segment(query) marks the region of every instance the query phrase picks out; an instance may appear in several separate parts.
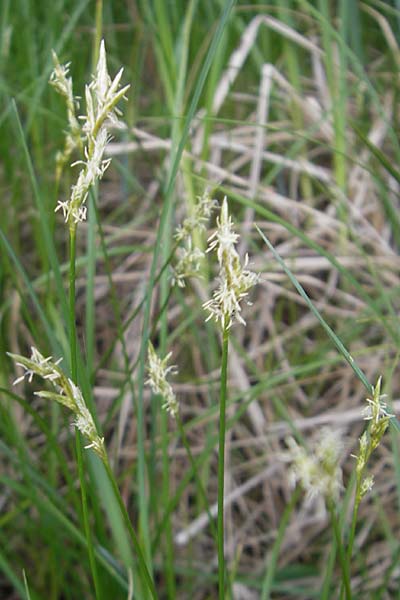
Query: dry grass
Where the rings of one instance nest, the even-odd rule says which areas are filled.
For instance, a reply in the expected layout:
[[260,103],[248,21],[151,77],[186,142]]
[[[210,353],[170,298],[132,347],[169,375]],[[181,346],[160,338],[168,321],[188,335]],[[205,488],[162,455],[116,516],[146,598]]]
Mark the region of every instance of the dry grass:
[[[234,326],[229,361],[229,428],[226,451],[226,553],[230,571],[237,574],[233,588],[235,600],[257,600],[283,513],[294,491],[288,483],[285,436],[293,432],[310,441],[323,424],[342,430],[346,442],[342,460],[345,488],[350,482],[358,439],[365,425],[360,415],[367,392],[349,365],[344,362],[255,231],[254,222],[266,234],[327,322],[343,342],[372,385],[382,373],[396,415],[400,410],[398,375],[398,296],[400,273],[397,244],[386,203],[399,212],[399,184],[350,125],[362,122],[366,139],[387,156],[394,155],[392,121],[397,122],[397,81],[378,92],[379,104],[372,99],[366,82],[352,68],[343,74],[347,92],[340,100],[346,113],[344,170],[345,188],[340,180],[337,155],[338,126],[331,108],[339,98],[332,96],[321,35],[304,35],[310,15],[290,26],[276,17],[260,15],[249,20],[218,77],[210,117],[200,107],[191,125],[175,187],[175,223],[179,222],[190,208],[194,192],[214,185],[219,198],[226,192],[241,235],[240,254],[250,253],[252,268],[263,275],[244,313],[247,327]],[[94,397],[100,422],[105,423],[106,441],[126,504],[135,507],[137,491],[128,474],[134,472],[138,454],[136,421],[122,344],[116,339],[118,317],[111,299],[114,292],[123,322],[131,375],[136,380],[144,313],[127,324],[146,292],[164,191],[164,178],[177,143],[163,119],[144,119],[116,135],[108,150],[120,167],[134,164],[137,192],[127,193],[116,170],[111,171],[100,186],[99,207],[104,243],[110,256],[112,288],[98,233],[93,312],[96,316]],[[170,295],[164,317],[157,319],[166,294],[159,286],[154,289],[151,314],[152,340],[167,345],[180,372],[174,382],[193,455],[203,461],[200,471],[212,514],[216,516],[219,359],[216,331],[205,327],[201,304],[211,296],[213,272]],[[355,598],[395,598],[399,577],[399,476],[397,432],[391,431],[377,451],[370,469],[376,481],[372,493],[361,505],[352,569],[352,586]],[[328,570],[333,537],[323,499],[308,504],[302,496],[291,514],[280,552],[273,598],[317,599]],[[187,481],[171,517],[177,587],[189,579],[191,585],[175,597],[197,600],[216,597],[211,573],[216,571],[216,547],[194,479]],[[150,525],[153,532],[161,525],[163,506],[157,508],[157,481],[162,479],[163,438],[161,420],[148,389],[144,392],[145,440],[150,472]],[[249,87],[248,60],[265,28],[274,31],[309,67],[299,73],[301,90],[291,81],[284,64],[262,64]],[[37,342],[36,331],[27,324],[25,303],[10,283],[6,300],[8,349],[16,353]],[[190,470],[190,462],[171,421],[168,440],[169,483],[172,496]],[[37,430],[32,415],[12,403],[13,418],[21,435],[28,437],[32,460],[44,461],[46,436]],[[83,265],[77,273],[77,310],[80,341],[84,348],[87,272]],[[18,216],[23,262],[27,271],[35,270],[30,257],[31,212]],[[381,29],[397,61],[400,49],[387,21],[371,5],[362,7]],[[386,56],[377,49],[368,67],[368,78],[377,88],[392,75],[382,68]],[[342,69],[339,47],[332,41],[333,73]],[[85,256],[88,225],[81,226],[78,256]],[[31,282],[41,297],[49,282],[39,278]],[[57,438],[65,448],[70,432],[62,426]],[[0,494],[1,505],[11,510],[7,488]],[[156,570],[159,588],[164,590],[163,566]],[[163,542],[155,553],[155,564],[162,565]],[[43,414],[43,401],[35,399],[30,406]],[[10,465],[3,467],[10,478],[17,476]],[[16,597],[3,586],[4,599]],[[118,251],[124,247],[136,248],[135,252]],[[351,502],[343,516],[350,518]],[[337,588],[328,598],[339,598]]]

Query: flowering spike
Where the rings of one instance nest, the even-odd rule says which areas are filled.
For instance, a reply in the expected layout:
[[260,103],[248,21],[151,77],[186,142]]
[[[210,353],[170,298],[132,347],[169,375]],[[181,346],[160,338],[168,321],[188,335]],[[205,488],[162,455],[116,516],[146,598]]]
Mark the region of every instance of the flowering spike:
[[219,264],[219,286],[213,295],[212,299],[202,305],[209,313],[207,320],[213,318],[224,327],[227,323],[227,327],[231,326],[234,318],[245,326],[245,322],[240,313],[241,309],[240,302],[247,296],[249,291],[259,280],[259,276],[246,268],[248,264],[248,256],[246,255],[243,267],[240,262],[239,256],[235,248],[239,238],[233,229],[233,223],[228,211],[228,205],[226,195],[221,208],[220,215],[217,219],[217,231],[209,237],[208,252],[216,250]]
[[[111,138],[108,134],[108,123],[117,124],[119,112],[116,105],[124,96],[130,85],[119,88],[123,70],[121,68],[112,82],[108,72],[104,39],[100,45],[98,61],[94,78],[90,84],[85,86],[86,114],[80,118],[85,122],[80,126],[75,116],[74,101],[72,94],[72,80],[67,76],[69,65],[61,66],[55,57],[55,68],[51,77],[50,81],[67,100],[68,112],[72,115],[70,119],[70,132],[67,137],[68,157],[75,146],[80,145],[84,159],[76,162],[71,165],[82,164],[76,183],[72,186],[69,200],[59,200],[55,210],[62,210],[65,221],[69,223],[70,229],[74,230],[79,222],[86,219],[86,209],[85,204],[89,190],[103,175],[110,163],[111,159],[103,159],[105,149]],[[66,150],[60,157],[60,164],[65,163]]]
[[73,381],[66,376],[59,366],[61,359],[54,361],[51,356],[45,358],[36,348],[31,347],[31,356],[29,359],[25,357],[9,353],[8,354],[14,361],[16,365],[21,366],[25,371],[23,375],[14,382],[14,386],[26,377],[30,383],[34,375],[37,375],[51,383],[53,391],[42,390],[34,394],[45,399],[55,401],[65,406],[75,414],[74,424],[90,442],[86,448],[92,448],[100,457],[103,461],[107,460],[104,444],[104,439],[99,437],[92,416],[87,407],[79,387],[73,383]]
[[292,465],[288,475],[292,486],[299,482],[307,494],[307,499],[310,500],[318,495],[321,495],[330,500],[337,500],[342,486],[342,472],[339,464],[340,456],[343,446],[340,431],[334,431],[328,428],[323,428],[319,433],[308,452],[301,446],[299,446],[293,438],[288,438],[286,442],[289,448],[288,457]]
[[213,210],[217,205],[217,201],[209,196],[208,191],[205,191],[203,195],[197,198],[197,202],[194,207],[190,216],[184,219],[183,223],[177,227],[174,237],[178,242],[182,244],[177,250],[178,260],[173,268],[173,272],[172,285],[177,285],[180,287],[185,287],[185,278],[192,276],[197,275],[200,270],[204,253],[196,244],[194,232],[205,230]]
[[358,497],[355,499],[358,503],[362,498],[372,487],[373,479],[363,476],[369,459],[372,453],[378,446],[389,424],[390,420],[394,416],[387,411],[387,405],[384,401],[386,394],[381,394],[382,377],[379,377],[376,384],[372,389],[373,391],[372,398],[366,398],[367,405],[363,410],[364,420],[369,421],[369,425],[362,435],[359,440],[359,455],[355,457],[357,461],[356,465]]
[[174,374],[178,372],[175,366],[166,366],[171,356],[171,352],[167,354],[163,360],[158,357],[152,344],[149,341],[148,350],[148,378],[145,383],[151,387],[153,393],[161,395],[164,401],[162,407],[175,418],[177,417],[179,408],[178,402],[171,386],[167,379],[169,373]]

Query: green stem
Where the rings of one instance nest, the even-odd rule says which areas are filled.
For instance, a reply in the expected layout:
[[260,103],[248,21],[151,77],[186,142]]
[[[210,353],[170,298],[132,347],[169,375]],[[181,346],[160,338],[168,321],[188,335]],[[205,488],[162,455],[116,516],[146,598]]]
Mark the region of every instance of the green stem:
[[282,516],[276,538],[270,555],[269,555],[266,569],[266,573],[261,592],[261,600],[269,600],[271,596],[271,592],[274,581],[274,579],[276,568],[278,562],[279,554],[289,520],[296,503],[300,496],[301,488],[297,487],[292,496],[289,503],[286,507]]
[[[74,383],[77,383],[77,341],[75,311],[75,291],[76,269],[76,226],[70,226],[70,246],[69,293],[69,338],[70,350],[71,376]],[[98,576],[93,544],[89,522],[86,484],[83,463],[83,456],[82,445],[79,432],[76,428],[75,436],[77,460],[81,494],[83,521],[91,571],[95,589],[95,595],[97,599],[101,598],[100,586]]]
[[347,551],[347,563],[350,564],[352,556],[355,534],[358,512],[360,501],[360,496],[361,478],[357,478],[357,482],[355,496],[352,518],[348,544]]
[[104,464],[108,477],[113,489],[115,497],[116,498],[126,527],[132,542],[135,551],[137,555],[140,570],[154,600],[157,600],[157,595],[152,578],[146,565],[146,561],[137,537],[133,528],[126,508],[122,498],[113,473],[107,459]]
[[218,570],[219,592],[219,600],[225,600],[225,567],[224,544],[224,484],[225,462],[225,444],[226,422],[227,375],[229,335],[229,319],[225,315],[223,330],[222,355],[220,390],[219,425],[219,439],[218,462],[218,520],[217,524],[218,540]]
[[[363,476],[363,470],[361,473],[357,474],[357,478],[355,496],[351,522],[350,531],[347,548],[346,555],[346,562],[348,566],[350,566],[352,557],[355,534],[357,521],[358,511],[361,499],[360,494],[361,484]],[[340,600],[343,600],[344,594],[343,584],[340,595]]]
[[177,415],[176,420],[181,438],[189,459],[196,482],[205,507],[214,539],[218,542],[218,536],[216,528],[215,529],[214,519],[210,511],[209,503],[207,497],[204,487],[199,475],[199,470],[195,460],[191,451],[190,445],[181,419],[179,415]]
[[75,290],[76,268],[76,227],[70,227],[70,241],[69,256],[70,260],[69,277],[69,332],[70,354],[70,363],[72,381],[73,380],[75,384],[77,380],[77,340],[75,314]]
[[95,19],[95,31],[93,53],[93,70],[95,71],[99,56],[99,52],[100,44],[102,38],[103,20],[103,0],[96,0]]
[[346,600],[352,600],[351,588],[350,583],[349,570],[345,554],[340,531],[338,520],[335,513],[335,509],[333,505],[332,501],[328,501],[328,509],[330,513],[332,526],[334,533],[336,541],[340,565],[341,565],[342,575],[342,582],[344,586]]

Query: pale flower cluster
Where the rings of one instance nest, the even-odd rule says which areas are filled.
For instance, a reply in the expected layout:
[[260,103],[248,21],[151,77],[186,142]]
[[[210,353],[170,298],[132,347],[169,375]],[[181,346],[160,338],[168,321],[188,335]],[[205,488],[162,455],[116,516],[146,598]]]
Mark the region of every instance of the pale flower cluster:
[[148,374],[148,378],[145,383],[150,386],[154,394],[159,394],[163,399],[162,407],[175,418],[177,417],[179,408],[178,401],[170,383],[168,382],[167,378],[169,374],[177,374],[177,369],[174,365],[166,366],[171,356],[171,352],[167,354],[163,360],[158,357],[152,344],[149,341],[148,350],[148,363],[147,368]]
[[192,214],[184,219],[183,223],[176,228],[175,239],[179,241],[182,241],[190,237],[195,230],[206,230],[208,223],[213,211],[217,206],[218,204],[217,200],[210,197],[208,190],[206,190],[203,195],[198,197],[196,205],[194,207]]
[[72,153],[76,147],[81,148],[82,144],[81,133],[81,129],[76,114],[79,107],[79,102],[73,93],[73,86],[72,79],[69,75],[69,69],[70,63],[61,65],[55,52],[53,50],[53,58],[54,68],[51,74],[49,82],[64,99],[67,107],[68,129],[65,139],[65,146],[63,151],[56,154],[56,163],[57,169],[56,176],[57,180],[59,179],[63,168],[65,164],[69,159]]
[[55,210],[62,210],[65,221],[73,230],[78,223],[85,220],[87,211],[85,203],[90,189],[103,175],[110,163],[110,159],[103,159],[105,149],[110,139],[108,128],[110,124],[115,125],[118,121],[119,112],[116,104],[122,99],[130,85],[120,88],[120,81],[122,76],[123,68],[119,71],[113,81],[108,74],[104,41],[102,41],[95,75],[92,82],[85,89],[86,114],[80,117],[84,122],[81,128],[75,116],[76,101],[73,96],[72,89],[72,82],[68,76],[68,65],[61,66],[55,56],[55,67],[50,79],[51,84],[66,98],[70,130],[67,136],[67,141],[66,145],[69,152],[74,146],[83,145],[83,159],[74,163],[73,166],[78,164],[82,166],[76,182],[72,187],[70,198],[64,201],[59,201]]
[[104,445],[104,439],[99,436],[91,414],[86,405],[80,389],[71,379],[67,377],[59,366],[61,359],[53,361],[52,357],[44,357],[36,348],[31,347],[31,356],[29,359],[20,355],[8,353],[10,357],[14,360],[16,364],[24,369],[23,375],[14,381],[14,386],[26,378],[31,382],[35,374],[43,379],[49,381],[53,387],[53,391],[42,390],[34,393],[38,396],[46,399],[53,400],[65,406],[75,414],[74,426],[88,439],[89,443],[85,448],[92,448],[100,457],[105,462],[106,456]]
[[217,205],[217,200],[211,198],[207,190],[198,200],[190,216],[184,219],[183,223],[178,226],[174,236],[177,241],[181,243],[177,250],[178,259],[173,268],[173,274],[172,285],[176,284],[180,287],[185,287],[185,279],[191,276],[197,275],[201,267],[201,262],[206,254],[196,245],[193,235],[195,231],[202,231],[206,230],[212,212]]
[[246,254],[243,266],[235,247],[240,236],[234,232],[232,220],[228,212],[227,198],[224,197],[220,215],[217,219],[217,230],[209,239],[209,246],[207,252],[216,250],[219,264],[219,286],[213,295],[212,299],[202,305],[209,313],[207,320],[213,318],[223,326],[230,327],[234,319],[245,325],[245,321],[241,315],[241,301],[247,296],[249,291],[259,280],[259,275],[251,271],[247,268],[249,260]]
[[373,476],[368,476],[364,477],[364,472],[371,454],[378,446],[389,424],[390,420],[394,416],[387,411],[387,405],[384,401],[386,394],[381,394],[381,387],[382,379],[380,376],[377,383],[373,388],[372,398],[366,398],[367,405],[362,412],[365,420],[369,421],[368,429],[364,432],[359,440],[359,454],[355,457],[357,461],[356,468],[357,477],[360,489],[360,497],[356,500],[360,501],[365,494],[370,491],[373,485]]
[[341,431],[335,431],[328,428],[322,428],[308,450],[301,446],[292,438],[285,440],[288,447],[287,459],[292,463],[289,472],[289,480],[292,485],[299,483],[306,493],[308,501],[317,496],[321,496],[333,501],[338,499],[342,486],[342,471],[340,467],[340,458],[343,447]]

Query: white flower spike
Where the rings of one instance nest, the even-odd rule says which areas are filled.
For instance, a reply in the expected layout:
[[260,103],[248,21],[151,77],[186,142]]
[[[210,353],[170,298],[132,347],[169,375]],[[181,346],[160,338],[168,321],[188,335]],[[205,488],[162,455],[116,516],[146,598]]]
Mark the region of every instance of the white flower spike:
[[78,223],[86,219],[86,208],[85,203],[90,189],[103,175],[112,160],[103,158],[105,149],[111,138],[108,133],[108,124],[117,125],[120,113],[116,105],[125,95],[130,86],[119,88],[123,70],[122,68],[112,81],[108,73],[104,40],[100,46],[99,58],[96,69],[96,73],[91,83],[85,87],[86,114],[80,117],[84,122],[81,128],[75,116],[75,102],[72,92],[72,80],[67,76],[69,72],[69,65],[61,66],[55,56],[55,68],[50,79],[51,84],[66,98],[69,118],[70,131],[67,135],[66,147],[60,158],[62,164],[76,146],[83,148],[84,159],[74,162],[71,166],[79,164],[83,165],[76,182],[71,189],[70,200],[58,200],[55,211],[62,210],[65,221],[69,224],[71,230],[75,230]]
[[289,460],[292,464],[289,473],[289,480],[292,485],[299,483],[305,491],[307,495],[307,500],[311,500],[317,496],[323,496],[330,500],[337,500],[342,488],[342,471],[339,463],[343,445],[341,431],[334,431],[328,428],[323,428],[318,435],[310,447],[309,453],[292,438],[285,439],[289,449],[287,455]]
[[209,246],[207,252],[216,251],[219,264],[219,286],[213,295],[212,299],[202,305],[209,313],[207,320],[212,318],[221,324],[221,327],[231,327],[233,319],[245,325],[245,321],[241,315],[241,301],[247,297],[249,290],[259,282],[259,275],[247,269],[249,260],[246,254],[243,266],[235,247],[240,236],[233,231],[233,223],[228,211],[228,203],[225,195],[222,206],[220,215],[217,219],[217,230],[209,239]]
[[92,448],[99,456],[103,461],[107,460],[104,444],[104,439],[99,436],[92,416],[86,405],[81,391],[78,386],[73,383],[71,379],[67,377],[59,366],[61,359],[54,361],[51,356],[45,358],[36,348],[31,347],[31,356],[29,359],[25,357],[9,353],[8,354],[14,361],[16,365],[20,366],[25,370],[24,374],[15,381],[14,386],[25,378],[32,383],[33,376],[36,375],[50,382],[53,388],[53,391],[42,390],[34,394],[45,399],[55,401],[65,406],[75,414],[74,426],[88,439],[89,443],[85,448]]
[[163,401],[162,407],[175,418],[177,417],[179,408],[177,399],[171,385],[167,380],[167,376],[170,374],[177,374],[177,369],[174,365],[166,366],[171,356],[171,352],[167,354],[163,360],[158,357],[152,344],[149,341],[148,350],[148,364],[147,368],[148,372],[148,378],[145,383],[150,386],[154,394],[162,395]]

